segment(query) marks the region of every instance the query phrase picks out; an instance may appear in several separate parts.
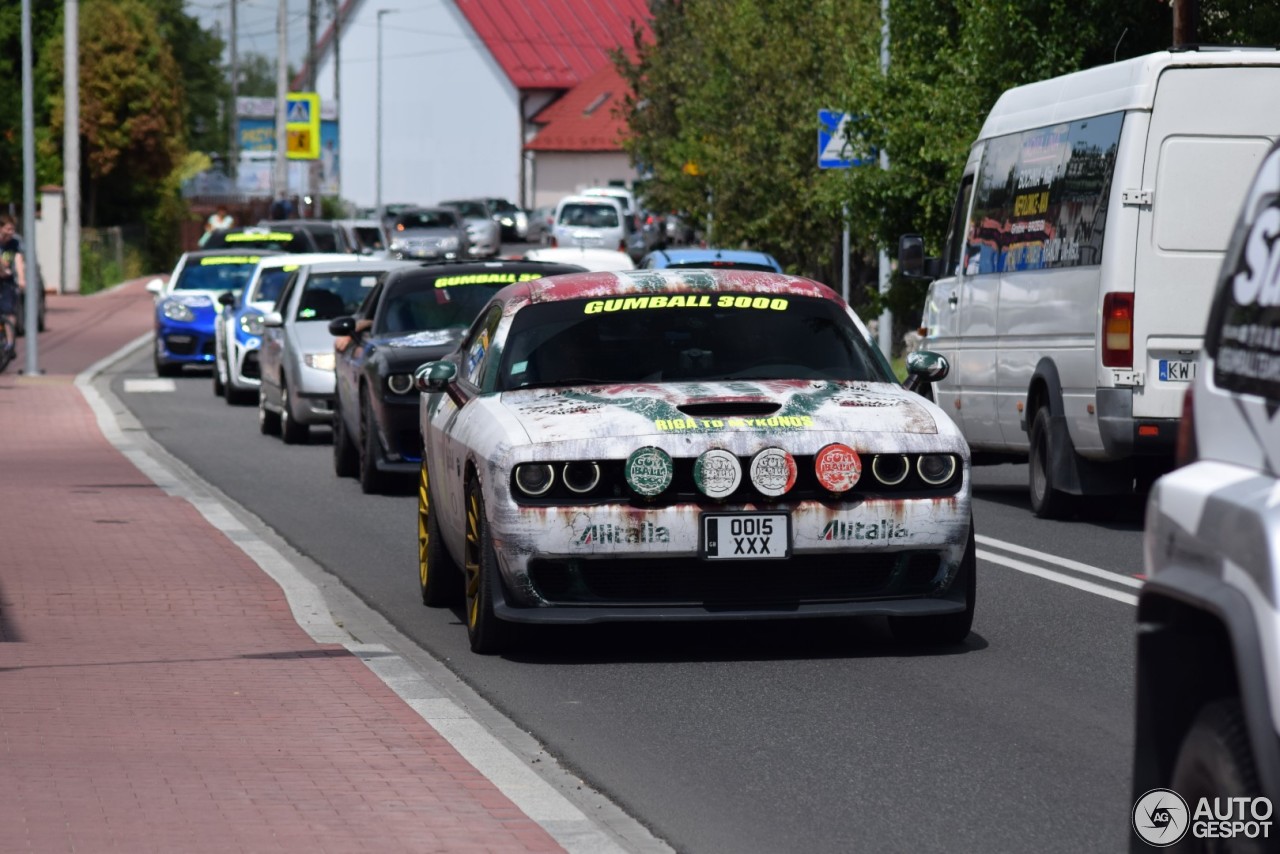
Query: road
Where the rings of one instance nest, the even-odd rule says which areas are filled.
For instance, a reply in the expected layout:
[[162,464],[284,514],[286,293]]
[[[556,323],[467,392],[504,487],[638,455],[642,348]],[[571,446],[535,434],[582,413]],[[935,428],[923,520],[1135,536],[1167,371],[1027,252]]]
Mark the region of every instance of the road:
[[961,852],[1120,850],[1127,846],[1134,652],[1133,574],[1141,571],[1141,504],[1133,501],[1094,510],[1072,523],[1036,520],[1027,506],[1025,466],[975,469],[975,518],[979,541],[979,596],[974,632],[964,647],[946,652],[913,650],[894,643],[881,620],[733,624],[574,627],[530,632],[520,652],[499,658],[472,655],[458,613],[421,606],[416,581],[416,502],[411,485],[399,496],[363,496],[356,482],[333,476],[329,432],[315,429],[310,445],[287,446],[258,432],[255,407],[232,407],[212,395],[210,376],[191,373],[175,381],[173,392],[127,392],[129,380],[155,376],[146,352],[116,368],[110,387],[160,444],[331,572],[547,747],[562,763],[682,852],[954,851]]

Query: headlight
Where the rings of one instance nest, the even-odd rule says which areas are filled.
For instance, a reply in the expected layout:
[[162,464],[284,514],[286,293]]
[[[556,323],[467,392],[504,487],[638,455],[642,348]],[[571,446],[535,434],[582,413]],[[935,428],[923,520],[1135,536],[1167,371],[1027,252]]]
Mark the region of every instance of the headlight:
[[930,485],[935,486],[943,485],[953,477],[957,469],[956,457],[950,455],[932,454],[920,455],[916,467],[920,478]]
[[167,301],[162,304],[161,310],[163,315],[169,319],[178,322],[192,322],[194,319],[194,314],[188,306],[182,303],[171,301]]
[[239,319],[238,324],[241,331],[247,335],[260,336],[263,332],[263,328],[262,315],[255,313],[241,315]]
[[669,487],[673,479],[674,469],[671,457],[660,448],[649,446],[638,449],[630,454],[626,462],[624,472],[626,481],[637,494],[646,497],[657,496]]
[[414,387],[414,377],[410,374],[392,374],[387,379],[388,388],[395,394],[408,394]]
[[400,252],[404,250],[405,246],[401,241],[397,240],[392,240],[389,245],[389,249],[394,252]]
[[883,484],[889,486],[894,486],[903,482],[906,478],[910,470],[909,459],[904,455],[877,455],[871,465],[873,476]]
[[546,493],[554,483],[554,472],[551,466],[547,464],[522,464],[515,467],[515,482],[518,488],[527,495],[535,497]]
[[331,372],[335,370],[335,357],[333,352],[320,352],[316,353],[308,353],[304,355],[304,363],[309,367],[319,370]]
[[751,481],[758,491],[767,496],[778,497],[789,491],[795,483],[798,472],[796,462],[790,453],[782,449],[774,447],[765,449],[757,453],[751,461],[749,472]]
[[601,477],[600,467],[595,462],[583,461],[566,463],[562,471],[562,477],[567,488],[577,494],[583,494],[591,491],[599,484]]
[[441,238],[439,242],[439,248],[448,250],[457,249],[459,245],[459,239],[455,236]]

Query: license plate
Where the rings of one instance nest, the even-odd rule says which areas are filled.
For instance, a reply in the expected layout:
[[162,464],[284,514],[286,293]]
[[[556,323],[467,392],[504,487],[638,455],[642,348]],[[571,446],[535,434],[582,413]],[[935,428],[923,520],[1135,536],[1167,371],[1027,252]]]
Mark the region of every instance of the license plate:
[[1179,360],[1159,360],[1159,379],[1164,382],[1173,381],[1189,381],[1194,380],[1196,373],[1196,362]]
[[789,554],[789,514],[782,512],[765,512],[761,513],[710,513],[702,515],[702,556],[707,559],[770,559],[787,558]]

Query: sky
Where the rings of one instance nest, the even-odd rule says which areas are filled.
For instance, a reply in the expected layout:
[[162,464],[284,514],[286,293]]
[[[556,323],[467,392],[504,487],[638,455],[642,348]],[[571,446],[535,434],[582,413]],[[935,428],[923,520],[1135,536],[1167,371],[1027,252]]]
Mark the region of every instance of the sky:
[[[237,0],[238,53],[242,56],[247,53],[257,53],[275,57],[277,43],[276,24],[280,0]],[[287,36],[289,47],[290,65],[299,69],[306,58],[308,0],[287,0]],[[185,0],[184,7],[188,14],[199,20],[205,29],[216,29],[226,43],[230,41],[230,0]],[[322,35],[330,19],[330,0],[319,0],[319,18],[318,33]],[[223,59],[229,61],[229,53]]]

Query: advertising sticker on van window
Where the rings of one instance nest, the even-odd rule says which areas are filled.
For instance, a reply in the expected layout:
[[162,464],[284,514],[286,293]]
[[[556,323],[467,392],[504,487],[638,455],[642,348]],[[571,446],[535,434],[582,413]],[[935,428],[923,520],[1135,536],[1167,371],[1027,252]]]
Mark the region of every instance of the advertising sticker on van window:
[[1120,112],[994,138],[987,142],[979,175],[966,240],[964,270],[967,275],[1100,264],[1113,169],[1124,115]]
[[[1224,291],[1219,297],[1225,301],[1220,312],[1214,312],[1221,324],[1217,331],[1217,349],[1214,367],[1214,382],[1222,389],[1280,400],[1280,148],[1274,149],[1264,163],[1247,202],[1255,205],[1256,215],[1248,226],[1233,271],[1228,274]],[[1246,218],[1253,212],[1246,207]]]

